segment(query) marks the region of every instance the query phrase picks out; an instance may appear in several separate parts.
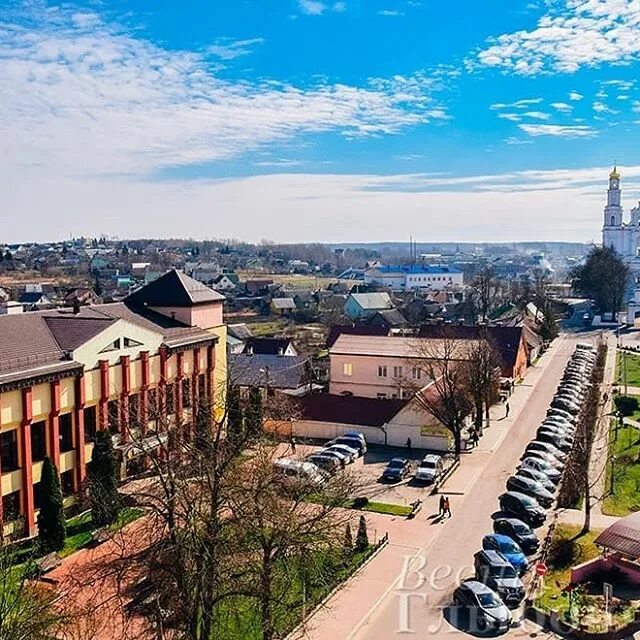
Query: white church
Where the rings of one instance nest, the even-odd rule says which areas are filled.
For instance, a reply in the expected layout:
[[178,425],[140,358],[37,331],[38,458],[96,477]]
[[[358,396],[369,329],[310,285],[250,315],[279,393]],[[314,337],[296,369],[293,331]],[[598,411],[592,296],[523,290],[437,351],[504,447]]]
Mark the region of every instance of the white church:
[[609,188],[607,194],[607,203],[604,209],[603,240],[603,246],[612,247],[629,264],[633,278],[633,297],[628,301],[627,316],[627,323],[633,326],[640,313],[640,203],[630,211],[630,221],[624,222],[624,211],[621,205],[621,193],[620,184],[621,176],[615,166],[609,177]]

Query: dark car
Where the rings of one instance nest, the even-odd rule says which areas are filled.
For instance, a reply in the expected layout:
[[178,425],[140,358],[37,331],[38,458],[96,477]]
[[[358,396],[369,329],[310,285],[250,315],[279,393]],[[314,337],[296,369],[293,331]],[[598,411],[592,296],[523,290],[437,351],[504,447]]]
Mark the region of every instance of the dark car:
[[543,507],[548,508],[552,506],[555,498],[551,492],[545,489],[543,485],[535,480],[518,475],[509,477],[506,483],[507,490],[519,492],[533,497]]
[[502,554],[494,550],[481,550],[474,555],[474,566],[477,580],[485,584],[498,593],[506,605],[511,608],[517,607],[525,596],[525,589],[516,569]]
[[469,632],[505,632],[509,629],[512,619],[511,613],[497,594],[485,584],[472,580],[463,582],[454,592],[453,597],[455,605],[461,609],[469,616]]
[[326,455],[320,452],[318,452],[305,457],[307,461],[311,462],[323,470],[332,474],[339,470],[342,466],[341,461],[336,457],[330,455]]
[[538,441],[545,442],[552,444],[564,453],[568,453],[572,448],[573,444],[572,440],[566,438],[559,432],[550,429],[540,428],[536,434],[536,438]]
[[546,519],[546,513],[534,498],[519,492],[508,491],[500,496],[499,501],[501,510],[506,513],[511,514],[515,517],[522,520],[534,528],[543,525]]
[[550,454],[560,462],[563,463],[567,460],[567,454],[563,452],[553,445],[553,444],[537,440],[533,440],[528,444],[526,448],[526,452],[541,451]]
[[453,598],[455,604],[468,618],[468,630],[472,633],[485,633],[494,632],[503,633],[509,630],[512,619],[511,613],[497,594],[485,584],[474,580],[469,580],[464,582],[454,591]]
[[534,553],[538,550],[540,543],[538,538],[533,531],[527,524],[520,520],[515,518],[500,518],[493,521],[493,526],[494,532],[510,537],[518,544],[525,554],[530,555]]
[[410,468],[409,460],[402,458],[393,458],[387,465],[383,472],[382,477],[384,479],[393,481],[397,481],[401,480],[409,474]]
[[553,493],[557,489],[557,485],[542,471],[538,471],[532,468],[526,468],[522,467],[516,471],[516,475],[534,480],[540,483],[544,488]]

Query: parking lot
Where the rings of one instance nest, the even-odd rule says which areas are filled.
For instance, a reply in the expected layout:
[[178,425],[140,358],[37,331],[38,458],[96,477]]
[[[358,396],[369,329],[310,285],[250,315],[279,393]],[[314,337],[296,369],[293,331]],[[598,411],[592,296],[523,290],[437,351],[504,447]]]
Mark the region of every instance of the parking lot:
[[[413,449],[410,455],[406,448],[383,447],[374,445],[369,448],[365,456],[356,460],[353,464],[348,465],[346,469],[357,474],[361,485],[356,495],[366,497],[373,501],[404,505],[409,505],[419,499],[423,499],[433,491],[433,485],[417,483],[413,480],[413,475],[419,463],[426,454],[435,452]],[[391,482],[382,480],[383,471],[390,460],[395,457],[406,458],[410,460],[410,472],[405,479],[398,482]],[[278,450],[278,456],[293,458],[301,460],[312,453],[322,449],[324,444],[297,444],[294,452],[290,443],[280,443]],[[453,456],[448,454],[445,458],[445,471],[453,462]]]

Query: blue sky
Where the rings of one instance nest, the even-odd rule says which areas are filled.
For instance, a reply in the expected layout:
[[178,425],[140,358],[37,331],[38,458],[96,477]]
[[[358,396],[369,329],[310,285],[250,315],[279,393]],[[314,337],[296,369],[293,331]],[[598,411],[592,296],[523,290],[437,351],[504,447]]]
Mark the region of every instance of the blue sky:
[[607,173],[614,158],[622,168],[627,209],[640,197],[640,79],[640,0],[460,0],[454,4],[424,0],[227,0],[53,2],[0,0],[0,134],[5,150],[1,158],[0,214],[4,217],[5,240],[45,239],[104,233],[118,237],[181,236],[286,241],[367,241],[404,239],[411,235],[425,241],[599,240]]

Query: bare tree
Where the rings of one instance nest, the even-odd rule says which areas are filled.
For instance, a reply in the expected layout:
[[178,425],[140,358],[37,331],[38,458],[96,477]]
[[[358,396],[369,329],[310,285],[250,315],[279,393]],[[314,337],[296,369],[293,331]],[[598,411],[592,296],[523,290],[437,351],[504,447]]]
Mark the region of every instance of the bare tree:
[[466,362],[470,345],[469,341],[452,338],[445,332],[441,338],[433,339],[416,339],[414,344],[419,357],[411,360],[411,365],[424,371],[430,380],[429,384],[422,388],[417,388],[414,383],[415,400],[421,408],[435,417],[453,435],[455,455],[459,458],[462,448],[462,432],[473,405],[473,400],[469,390],[468,369]]
[[472,285],[477,303],[483,322],[486,322],[488,315],[492,308],[496,297],[496,281],[494,269],[488,265],[484,265],[476,275]]
[[481,331],[481,336],[479,340],[471,342],[466,353],[465,370],[465,379],[474,408],[476,434],[481,435],[484,415],[488,426],[489,422],[490,408],[496,401],[498,397],[500,377],[500,356],[486,332]]

